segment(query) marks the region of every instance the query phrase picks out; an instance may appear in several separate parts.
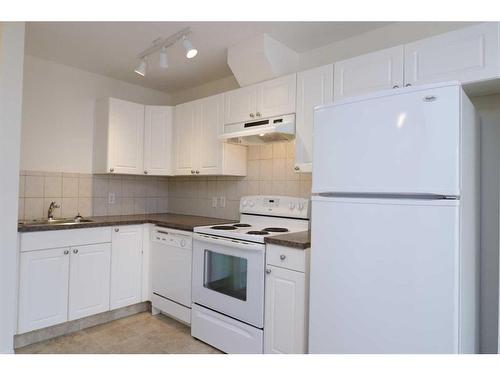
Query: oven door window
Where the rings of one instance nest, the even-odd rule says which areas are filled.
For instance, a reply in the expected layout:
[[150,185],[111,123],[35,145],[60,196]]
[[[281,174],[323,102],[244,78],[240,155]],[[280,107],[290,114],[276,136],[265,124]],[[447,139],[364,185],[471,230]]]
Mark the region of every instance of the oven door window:
[[209,250],[205,250],[204,287],[240,300],[247,301],[247,270],[248,268],[247,259],[215,252]]

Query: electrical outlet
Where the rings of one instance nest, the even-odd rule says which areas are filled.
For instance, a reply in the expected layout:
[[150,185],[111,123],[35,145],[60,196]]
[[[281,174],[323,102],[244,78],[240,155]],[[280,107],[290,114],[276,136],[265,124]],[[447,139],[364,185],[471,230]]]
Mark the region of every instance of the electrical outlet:
[[226,200],[225,196],[221,196],[220,198],[219,196],[219,207],[224,208],[226,204]]
[[115,193],[111,192],[108,195],[108,204],[115,204]]
[[217,208],[217,197],[212,197],[212,208]]

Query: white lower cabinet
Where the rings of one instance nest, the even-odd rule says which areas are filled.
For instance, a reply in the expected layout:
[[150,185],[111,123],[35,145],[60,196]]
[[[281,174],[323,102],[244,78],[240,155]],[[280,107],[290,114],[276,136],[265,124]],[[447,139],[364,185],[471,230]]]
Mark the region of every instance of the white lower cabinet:
[[264,354],[298,354],[307,353],[307,324],[308,318],[307,314],[308,296],[307,288],[308,282],[308,272],[307,268],[308,250],[293,249],[280,246],[268,246],[266,250],[266,277],[265,300],[264,347]]
[[83,317],[100,313],[109,310],[110,302],[109,303],[110,288],[109,284],[110,276],[111,246],[108,242],[103,244],[96,244],[79,246],[71,249],[69,279],[69,291],[68,320],[78,319]]
[[69,248],[58,248],[21,253],[20,258],[19,299],[19,316],[18,333],[22,333],[58,324],[66,321],[68,316],[69,258]]
[[142,225],[131,225],[129,226],[122,226],[114,228],[112,234],[111,280],[111,285],[110,308],[114,309],[141,302],[142,298],[142,285],[143,227]]

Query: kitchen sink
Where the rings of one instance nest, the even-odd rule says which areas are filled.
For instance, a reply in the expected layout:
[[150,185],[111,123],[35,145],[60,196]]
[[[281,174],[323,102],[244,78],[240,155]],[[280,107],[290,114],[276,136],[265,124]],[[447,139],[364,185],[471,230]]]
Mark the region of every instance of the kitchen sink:
[[87,219],[79,219],[79,220],[72,218],[63,218],[59,219],[44,219],[20,222],[18,223],[24,226],[50,225],[71,225],[83,223],[89,223],[93,222],[93,220]]

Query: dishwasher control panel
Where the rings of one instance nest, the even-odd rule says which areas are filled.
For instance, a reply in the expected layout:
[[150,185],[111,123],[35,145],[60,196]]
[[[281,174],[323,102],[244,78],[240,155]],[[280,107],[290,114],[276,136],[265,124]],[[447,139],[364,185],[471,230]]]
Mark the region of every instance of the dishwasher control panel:
[[178,231],[173,231],[166,228],[158,227],[153,230],[152,237],[152,242],[160,243],[164,245],[177,247],[191,249],[192,247],[192,236],[188,234],[183,234]]

